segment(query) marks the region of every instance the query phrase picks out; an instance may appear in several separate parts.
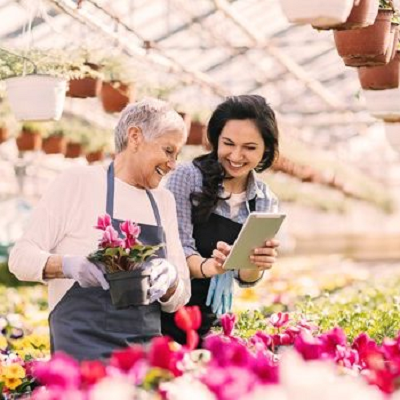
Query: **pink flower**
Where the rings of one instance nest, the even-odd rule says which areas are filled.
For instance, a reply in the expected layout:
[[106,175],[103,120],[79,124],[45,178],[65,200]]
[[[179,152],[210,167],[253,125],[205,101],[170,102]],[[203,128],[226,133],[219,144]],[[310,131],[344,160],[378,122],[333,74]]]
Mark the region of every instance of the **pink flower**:
[[111,225],[111,219],[110,215],[106,214],[105,213],[104,217],[98,217],[97,224],[95,227],[97,229],[102,230],[104,231],[107,227]]
[[63,353],[56,353],[48,362],[38,361],[36,362],[33,369],[34,375],[40,383],[49,387],[59,387],[63,389],[74,389],[79,388],[81,381],[79,366],[79,363],[71,357]]
[[370,354],[374,354],[378,352],[378,347],[375,341],[370,338],[367,333],[361,333],[353,342],[352,348],[358,351],[361,362],[365,362]]
[[250,340],[250,342],[253,346],[258,347],[261,345],[266,349],[270,349],[274,343],[273,342],[273,338],[272,336],[261,331],[257,331]]
[[336,349],[335,361],[337,364],[350,369],[354,366],[358,366],[359,364],[359,355],[357,351],[337,344]]
[[276,328],[280,328],[288,323],[290,319],[289,314],[290,313],[285,313],[279,312],[271,315],[270,319],[269,317],[269,322]]
[[122,233],[124,233],[126,237],[132,237],[137,239],[139,236],[141,232],[141,228],[135,223],[130,222],[132,221],[127,220],[120,224],[120,228]]
[[227,336],[231,336],[236,322],[236,315],[232,314],[233,313],[229,313],[221,316],[220,319],[223,330],[224,335]]
[[330,354],[328,355],[334,356],[336,352],[336,347],[339,345],[345,347],[346,347],[347,343],[347,339],[345,334],[341,328],[337,327],[335,327],[330,331],[326,333],[319,336],[320,340],[322,340],[324,347],[324,352]]
[[305,360],[315,360],[320,359],[323,353],[324,347],[322,340],[314,337],[309,333],[307,331],[303,331],[301,334],[296,337],[294,344],[295,349],[302,355]]
[[105,230],[104,231],[103,236],[100,242],[100,247],[105,248],[113,248],[117,247],[122,246],[123,242],[123,240],[119,238],[118,232],[111,226],[107,226]]

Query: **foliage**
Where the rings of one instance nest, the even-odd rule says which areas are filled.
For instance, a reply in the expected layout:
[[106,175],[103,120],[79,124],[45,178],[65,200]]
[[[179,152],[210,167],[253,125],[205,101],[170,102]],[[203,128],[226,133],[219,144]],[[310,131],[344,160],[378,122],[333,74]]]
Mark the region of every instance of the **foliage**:
[[135,80],[135,71],[132,65],[130,65],[128,60],[126,57],[120,56],[115,55],[115,56],[103,58],[100,63],[102,72],[104,76],[104,81],[109,82],[120,82],[123,84],[132,84]]
[[76,57],[70,57],[70,55],[61,50],[52,49],[42,50],[35,49],[30,51],[25,54],[14,50],[10,52],[4,49],[0,49],[1,58],[0,59],[0,79],[5,79],[18,76],[22,76],[30,74],[40,74],[47,75],[69,79],[75,79],[82,78],[86,76],[98,76],[98,72],[94,71],[88,64],[85,64],[84,60]]
[[118,233],[111,224],[111,217],[107,214],[103,217],[99,217],[96,229],[103,231],[103,236],[100,241],[98,250],[88,256],[89,260],[95,263],[100,263],[104,264],[108,273],[112,273],[122,271],[131,271],[139,268],[149,259],[154,256],[159,249],[164,246],[163,244],[155,245],[144,245],[138,240],[141,230],[138,225],[128,220],[120,224],[120,228],[125,238],[121,240]]

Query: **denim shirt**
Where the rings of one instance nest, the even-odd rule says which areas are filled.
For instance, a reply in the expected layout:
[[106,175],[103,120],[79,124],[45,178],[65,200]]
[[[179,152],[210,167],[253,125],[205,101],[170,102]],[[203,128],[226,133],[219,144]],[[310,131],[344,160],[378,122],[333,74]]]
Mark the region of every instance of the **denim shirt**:
[[[191,193],[200,192],[203,185],[203,177],[200,170],[191,162],[186,162],[178,165],[176,169],[170,173],[166,186],[173,194],[175,198],[178,220],[180,238],[186,258],[194,254],[198,254],[193,236],[192,211],[192,205],[190,199]],[[214,213],[230,219],[235,222],[243,224],[250,212],[248,201],[255,198],[255,211],[260,212],[278,212],[278,201],[273,192],[269,189],[267,185],[256,177],[256,173],[252,171],[249,177],[246,192],[246,200],[240,205],[239,212],[235,218],[231,218],[231,213],[230,204],[225,200],[219,200]],[[249,283],[240,280],[237,269],[235,272],[235,278],[240,287],[251,287],[259,281]],[[224,188],[221,186],[219,194],[223,197]]]

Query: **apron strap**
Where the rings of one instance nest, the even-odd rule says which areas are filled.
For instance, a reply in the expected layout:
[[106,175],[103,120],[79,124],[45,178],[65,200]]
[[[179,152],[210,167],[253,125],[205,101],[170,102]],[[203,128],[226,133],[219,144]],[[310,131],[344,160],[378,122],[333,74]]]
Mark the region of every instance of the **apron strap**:
[[256,211],[256,198],[254,198],[250,200],[249,199],[248,204],[250,212],[252,212]]
[[161,220],[158,207],[153,195],[149,190],[146,190],[146,192],[149,198],[157,224],[157,226],[161,227]]

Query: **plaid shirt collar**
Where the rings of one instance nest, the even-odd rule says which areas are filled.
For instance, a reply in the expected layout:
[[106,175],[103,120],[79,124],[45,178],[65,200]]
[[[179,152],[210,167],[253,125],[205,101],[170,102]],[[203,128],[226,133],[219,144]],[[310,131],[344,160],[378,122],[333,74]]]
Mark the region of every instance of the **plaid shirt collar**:
[[[265,198],[264,192],[262,190],[258,185],[258,182],[256,176],[256,172],[253,170],[251,170],[248,179],[246,194],[246,198],[247,200],[251,200],[255,198],[261,198],[261,199]],[[222,183],[219,189],[219,194],[223,196],[224,190],[223,184]]]

